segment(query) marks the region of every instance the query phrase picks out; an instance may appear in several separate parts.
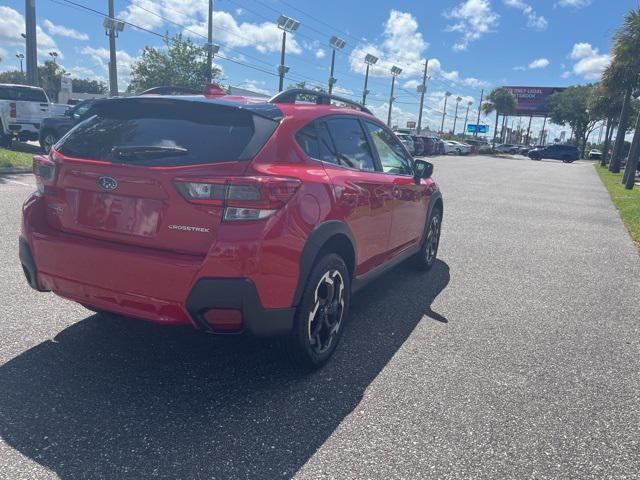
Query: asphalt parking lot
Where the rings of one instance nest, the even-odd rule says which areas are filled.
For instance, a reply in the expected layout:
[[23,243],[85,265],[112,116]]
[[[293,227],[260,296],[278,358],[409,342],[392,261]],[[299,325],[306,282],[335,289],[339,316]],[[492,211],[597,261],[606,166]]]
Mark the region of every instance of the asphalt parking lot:
[[250,339],[221,339],[117,317],[100,317],[68,301],[29,290],[17,260],[20,206],[33,184],[29,176],[0,177],[0,283],[3,295],[0,334],[0,479],[92,479],[333,478],[640,479],[640,257],[591,164],[479,157],[435,157],[435,174],[446,199],[440,261],[425,275],[403,265],[369,286],[355,298],[342,343],[333,361],[320,372],[306,375],[287,366],[274,343]]

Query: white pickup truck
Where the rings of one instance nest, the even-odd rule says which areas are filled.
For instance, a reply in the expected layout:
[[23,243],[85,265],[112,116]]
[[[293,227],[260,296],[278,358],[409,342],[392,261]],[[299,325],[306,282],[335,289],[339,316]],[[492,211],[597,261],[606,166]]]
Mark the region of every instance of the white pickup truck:
[[22,141],[33,140],[38,140],[38,136],[41,122],[45,117],[63,115],[66,107],[52,104],[42,88],[24,85],[6,84],[0,84],[0,146],[9,147],[14,138]]

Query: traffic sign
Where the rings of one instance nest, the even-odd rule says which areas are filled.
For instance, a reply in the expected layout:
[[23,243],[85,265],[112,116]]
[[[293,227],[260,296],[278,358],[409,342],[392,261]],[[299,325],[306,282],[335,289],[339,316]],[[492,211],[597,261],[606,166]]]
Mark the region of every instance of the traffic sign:
[[482,133],[484,134],[489,132],[489,127],[488,125],[480,124],[481,125],[473,124],[468,124],[467,127],[467,133],[476,133],[476,130],[478,133]]

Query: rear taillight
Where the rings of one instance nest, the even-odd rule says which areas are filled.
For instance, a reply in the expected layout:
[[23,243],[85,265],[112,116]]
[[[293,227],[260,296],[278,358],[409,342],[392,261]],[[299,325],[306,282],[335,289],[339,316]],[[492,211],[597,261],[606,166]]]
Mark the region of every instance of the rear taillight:
[[264,176],[253,176],[251,177],[238,177],[214,179],[190,179],[182,178],[176,180],[176,186],[182,195],[189,201],[197,204],[224,206],[224,220],[228,221],[247,220],[258,220],[270,217],[294,196],[301,183],[299,179]]
[[17,104],[12,102],[12,103],[9,104],[10,110],[10,117],[12,118],[16,118],[17,116],[16,105]]
[[55,182],[57,173],[57,169],[59,160],[53,151],[52,151],[48,157],[37,155],[33,157],[33,172],[36,178],[36,182],[37,188],[40,193],[43,193],[45,185],[53,185]]

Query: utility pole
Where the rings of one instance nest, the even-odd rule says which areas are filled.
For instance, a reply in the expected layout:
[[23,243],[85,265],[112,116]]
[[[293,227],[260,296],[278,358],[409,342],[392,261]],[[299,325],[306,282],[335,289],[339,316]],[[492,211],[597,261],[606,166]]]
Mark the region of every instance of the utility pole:
[[392,78],[391,91],[390,93],[389,106],[387,124],[391,128],[392,112],[392,107],[394,99],[394,94],[395,80],[397,76],[401,74],[402,70],[400,67],[392,66],[391,70]]
[[480,118],[481,110],[482,107],[484,90],[482,88],[481,92],[481,96],[478,108],[477,121],[476,125],[476,129],[474,133],[474,138],[477,138],[478,134]]
[[208,23],[207,46],[207,73],[206,75],[207,83],[212,83],[212,68],[213,54],[212,50],[213,36],[212,37],[213,31],[212,18],[213,0],[209,0],[208,5]]
[[466,137],[466,133],[468,121],[468,119],[470,107],[471,106],[473,102],[471,101],[469,101],[467,105],[467,108],[465,117],[465,121],[463,129],[463,137]]
[[422,125],[422,121],[424,102],[424,98],[427,90],[426,86],[429,60],[426,58],[425,64],[425,68],[424,68],[422,85],[418,86],[418,92],[421,93],[419,110],[418,115],[417,134],[420,134]]
[[445,92],[445,98],[443,111],[441,127],[440,132],[441,135],[444,134],[444,124],[446,113],[446,109],[448,97],[452,95],[452,93],[450,92]]
[[532,116],[530,116],[526,137],[526,144],[527,146],[530,145],[530,132],[532,120]]
[[118,96],[118,88],[116,56],[116,32],[114,14],[114,0],[108,0],[108,6],[109,22],[110,28],[108,29],[110,61],[109,62],[109,76],[110,96],[114,97]]
[[25,0],[26,46],[26,78],[28,85],[37,86],[39,82],[37,67],[37,48],[36,19],[35,0]]
[[[547,117],[545,114],[542,130],[541,139],[539,140],[544,140],[544,134],[546,125]],[[539,141],[539,145],[541,145],[544,143],[541,141]]]
[[453,131],[453,135],[455,135],[456,126],[457,122],[457,116],[459,104],[462,99],[462,98],[458,96],[456,99],[456,104],[454,118]]

